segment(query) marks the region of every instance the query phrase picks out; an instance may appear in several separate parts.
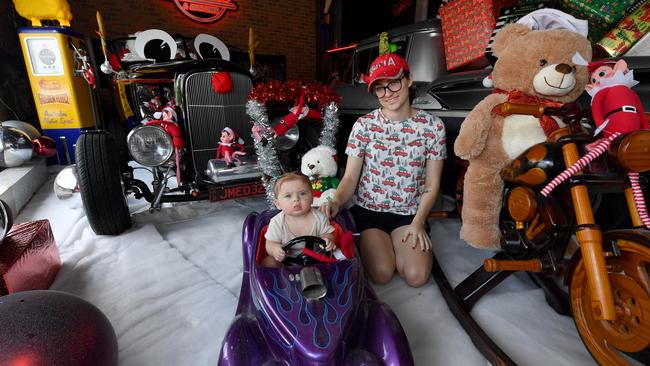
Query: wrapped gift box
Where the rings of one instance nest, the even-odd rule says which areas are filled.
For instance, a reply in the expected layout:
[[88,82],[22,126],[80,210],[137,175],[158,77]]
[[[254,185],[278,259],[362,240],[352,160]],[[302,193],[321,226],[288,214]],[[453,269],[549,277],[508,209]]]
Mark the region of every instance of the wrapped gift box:
[[650,32],[650,1],[646,1],[639,4],[636,10],[626,16],[597,43],[596,47],[602,57],[617,57],[623,54],[627,51],[638,41]]
[[489,64],[484,53],[496,24],[496,19],[500,11],[504,7],[514,6],[517,2],[516,0],[457,0],[443,5],[439,12],[441,20],[446,62],[448,70],[468,69],[485,67]]
[[644,36],[629,49],[625,54],[627,56],[650,56],[650,32]]
[[588,20],[589,24],[589,38],[594,42],[600,40],[606,32],[614,26],[628,11],[639,0],[562,0],[561,3],[563,10],[577,18]]
[[0,284],[0,295],[4,295],[27,290],[48,289],[55,278],[61,266],[59,254],[48,220],[38,220],[14,225],[0,245]]

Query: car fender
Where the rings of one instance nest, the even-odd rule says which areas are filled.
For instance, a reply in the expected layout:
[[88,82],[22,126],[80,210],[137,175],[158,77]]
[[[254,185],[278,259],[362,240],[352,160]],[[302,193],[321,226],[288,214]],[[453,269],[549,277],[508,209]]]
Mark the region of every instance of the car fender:
[[406,335],[399,321],[388,305],[380,301],[368,300],[368,315],[364,330],[365,334],[365,338],[363,348],[383,360],[384,364],[389,365],[399,365],[406,366],[413,365],[414,363]]
[[273,364],[272,359],[272,355],[267,346],[258,324],[257,319],[250,317],[244,314],[240,314],[235,317],[224,338],[218,364],[220,366],[253,366],[269,364]]

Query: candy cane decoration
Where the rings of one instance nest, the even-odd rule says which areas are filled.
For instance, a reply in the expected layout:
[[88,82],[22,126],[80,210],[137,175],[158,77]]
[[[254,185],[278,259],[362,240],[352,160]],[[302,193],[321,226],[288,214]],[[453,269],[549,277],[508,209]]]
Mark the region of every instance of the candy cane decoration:
[[608,147],[616,136],[620,135],[620,133],[615,133],[610,136],[602,139],[595,145],[592,148],[585,156],[581,158],[575,163],[557,176],[541,190],[541,194],[545,197],[549,195],[552,190],[567,179],[582,170],[586,165],[605,152]]
[[[560,184],[583,169],[588,164],[596,158],[604,153],[611,144],[614,139],[620,135],[618,131],[607,137],[603,138],[592,147],[588,153],[571,166],[561,173],[550,182],[541,190],[541,194],[546,197]],[[642,191],[639,184],[639,173],[633,172],[628,172],[627,174],[630,181],[633,192],[633,196],[637,211],[644,225],[650,229],[650,218],[648,215]]]
[[646,227],[650,229],[650,218],[648,214],[644,200],[643,194],[639,182],[639,172],[629,172],[628,176],[630,180],[632,188],[634,201],[641,220]]

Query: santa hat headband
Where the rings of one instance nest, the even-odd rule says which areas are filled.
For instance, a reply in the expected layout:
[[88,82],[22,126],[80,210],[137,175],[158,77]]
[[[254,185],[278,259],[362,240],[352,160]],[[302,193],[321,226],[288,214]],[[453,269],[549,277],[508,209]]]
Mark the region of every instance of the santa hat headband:
[[222,129],[222,133],[224,131],[231,135],[236,142],[240,144],[244,144],[245,141],[240,137],[239,136],[234,130],[229,127],[226,127]]
[[613,66],[615,65],[617,61],[615,60],[602,60],[600,61],[590,62],[588,65],[588,70],[589,74],[590,74],[600,67],[605,65],[609,65]]
[[152,115],[155,119],[159,119],[162,118],[162,113],[166,111],[171,115],[173,123],[178,121],[177,114],[174,107],[169,105],[165,105],[160,112],[156,112]]

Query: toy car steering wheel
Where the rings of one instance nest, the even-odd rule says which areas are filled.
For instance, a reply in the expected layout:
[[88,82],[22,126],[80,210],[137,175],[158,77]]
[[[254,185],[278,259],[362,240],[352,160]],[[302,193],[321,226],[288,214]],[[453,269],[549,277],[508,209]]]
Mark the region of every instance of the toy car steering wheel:
[[[330,252],[325,250],[326,241],[319,237],[306,235],[308,236],[300,236],[293,239],[283,245],[283,250],[287,251],[297,245],[302,243],[303,247],[311,250],[319,254],[329,256]],[[291,265],[295,266],[298,265],[302,266],[323,263],[319,260],[304,253],[301,253],[295,257],[290,257],[287,255],[283,261],[283,265]]]

